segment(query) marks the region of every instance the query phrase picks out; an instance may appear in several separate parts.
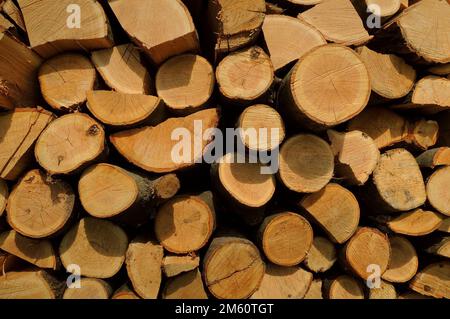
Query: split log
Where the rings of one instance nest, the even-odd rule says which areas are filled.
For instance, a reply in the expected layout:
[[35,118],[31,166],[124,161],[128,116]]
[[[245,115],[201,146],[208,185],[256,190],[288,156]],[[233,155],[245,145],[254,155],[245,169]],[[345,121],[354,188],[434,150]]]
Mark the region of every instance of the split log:
[[436,64],[427,69],[428,72],[439,76],[445,76],[450,74],[450,61],[449,63],[441,64]]
[[[314,48],[301,58],[282,82],[278,96],[278,101],[283,107],[288,116],[300,124],[312,130],[322,130],[344,122],[359,114],[366,106],[369,100],[371,90],[369,74],[359,55],[349,48],[339,45],[331,44]],[[337,0],[323,2],[327,4],[337,2]],[[336,11],[332,11],[333,16],[341,16],[335,14]]]
[[435,263],[428,266],[417,274],[408,285],[413,290],[423,295],[430,296],[437,298],[443,298],[450,299],[450,261],[444,261]]
[[171,57],[185,52],[198,51],[199,46],[197,33],[191,16],[187,8],[180,0],[168,1],[153,0],[147,1],[145,6],[143,6],[141,0],[115,0],[108,2],[110,6],[122,27],[128,34],[133,42],[143,49],[143,50],[154,64],[158,65]]
[[439,147],[441,148],[436,148],[428,150],[419,155],[416,159],[420,167],[424,167],[433,169],[437,166],[450,166],[450,147]]
[[[290,63],[299,59],[310,50],[318,46],[326,44],[326,40],[318,30],[311,25],[303,21],[290,16],[280,15],[266,15],[262,28],[263,36],[275,71],[279,70]],[[291,36],[295,33],[295,37]]]
[[106,152],[105,133],[103,127],[97,122],[86,114],[82,113],[73,113],[58,118],[49,125],[40,136],[36,143],[35,152],[35,156],[38,163],[50,174],[69,174],[81,169],[93,162],[100,159]]
[[78,189],[81,203],[86,211],[91,215],[98,218],[113,218],[129,224],[136,225],[144,223],[149,219],[152,211],[156,204],[173,197],[178,191],[180,187],[180,183],[176,175],[172,174],[166,175],[155,179],[151,179],[139,173],[133,173],[117,166],[104,163],[100,163],[92,166],[85,170],[79,180]]
[[319,273],[324,272],[330,269],[334,264],[336,260],[336,250],[334,244],[324,237],[318,236],[314,238],[311,248],[308,253],[304,261],[304,265],[311,271],[315,273]]
[[449,233],[450,233],[450,217],[448,217],[443,220],[441,225],[439,226],[438,230],[442,232]]
[[269,168],[259,163],[252,162],[235,153],[228,153],[215,164],[211,165],[211,177],[216,188],[225,200],[225,205],[229,206],[230,210],[241,217],[247,224],[256,225],[262,221],[264,209],[274,195],[276,187],[276,181],[274,175],[270,174],[263,174],[263,170]]
[[391,212],[412,210],[424,204],[426,200],[426,193],[422,175],[419,167],[412,154],[404,149],[393,149],[382,154],[376,168],[373,173],[373,179],[368,188],[371,192],[365,194],[367,202],[374,203],[376,208],[382,210]]
[[15,26],[17,26],[22,32],[26,32],[26,28],[22,13],[20,10],[13,1],[14,0],[7,0],[2,3],[1,8],[2,12],[12,21],[14,22]]
[[84,299],[82,300],[91,299],[97,300],[102,299],[109,299],[112,293],[112,288],[108,283],[103,280],[94,278],[80,278],[78,284],[81,286],[78,288],[69,286],[64,292],[63,299]]
[[43,238],[58,234],[70,221],[73,211],[75,203],[75,195],[70,185],[64,181],[51,178],[45,175],[45,173],[37,169],[28,172],[24,175],[13,189],[8,199],[7,214],[7,220],[10,226],[19,233],[25,236],[33,238]]
[[357,49],[357,50],[369,73],[372,91],[374,92],[384,99],[397,99],[406,96],[413,88],[416,77],[416,73],[415,69],[406,63],[405,63],[403,59],[393,54],[384,54],[376,52],[364,46]]
[[390,260],[391,250],[389,241],[386,235],[374,228],[363,227],[358,230],[346,244],[342,252],[342,255],[344,259],[345,266],[348,266],[351,271],[359,277],[366,280],[371,276],[374,270],[370,268],[371,265],[375,265],[379,266],[379,274],[382,275],[387,269]]
[[143,64],[138,49],[132,44],[123,44],[112,48],[95,51],[91,53],[91,60],[107,85],[117,92],[127,94],[148,94],[152,93],[151,84],[152,86],[152,80],[149,73]]
[[[145,127],[121,132],[110,135],[111,142],[115,147],[128,161],[145,170],[157,173],[169,173],[184,168],[191,167],[201,160],[207,146],[212,140],[211,129],[218,127],[219,114],[217,109],[208,109],[195,113],[183,118],[172,118],[154,127]],[[178,153],[175,151],[179,143],[186,144],[192,149],[178,149]],[[180,143],[172,139],[172,135],[175,129],[182,134],[176,134],[175,138],[181,139]],[[196,136],[201,133],[204,137],[200,141],[190,139]],[[198,132],[199,128],[195,128],[195,123],[202,123],[199,133],[193,133]]]
[[217,81],[220,93],[224,103],[236,105],[246,106],[260,102],[264,102],[268,94],[274,80],[274,70],[270,58],[260,47],[254,46],[230,54],[223,59],[217,67],[216,72]]
[[87,98],[87,107],[92,114],[101,122],[106,125],[116,128],[126,128],[145,124],[148,125],[156,125],[162,122],[165,118],[165,107],[163,101],[159,98],[155,96],[138,94],[127,94],[111,91],[103,91],[97,90],[86,92]]
[[325,281],[324,288],[326,296],[330,299],[365,299],[364,291],[362,283],[353,277],[346,275],[342,275],[331,281]]
[[412,211],[403,213],[397,217],[391,218],[388,217],[387,225],[391,231],[400,234],[411,236],[422,236],[427,235],[433,232],[439,228],[443,221],[444,217],[441,215],[432,211],[427,211],[419,208]]
[[305,295],[304,299],[324,299],[323,297],[322,288],[322,284],[323,284],[321,279],[314,279],[311,283],[310,287]]
[[207,12],[208,26],[210,34],[214,37],[214,60],[217,60],[228,53],[249,45],[257,40],[265,17],[265,0],[214,0],[208,2]]
[[8,196],[9,196],[8,187],[5,181],[1,179],[0,180],[0,217],[2,216],[4,211],[6,207]]
[[375,169],[380,157],[380,153],[373,139],[366,134],[360,131],[351,131],[343,134],[333,130],[328,130],[327,135],[331,142],[331,147],[335,156],[335,168],[337,176],[341,178],[344,178],[347,183],[355,185],[361,185],[365,184]]
[[[306,21],[318,29],[328,41],[346,45],[360,45],[368,42],[371,38],[364,27],[360,17],[352,4],[350,0],[335,0],[333,1],[323,1],[316,5],[310,9],[299,14],[298,18]],[[339,11],[339,15],[335,13]]]
[[299,267],[284,267],[268,264],[260,286],[256,292],[251,297],[251,299],[303,299],[311,285],[313,277],[312,273],[306,271]]
[[392,108],[402,110],[417,110],[422,113],[427,114],[433,114],[441,112],[441,111],[450,110],[450,79],[434,76],[426,76],[417,82],[413,91],[412,95],[400,104],[392,106]]
[[417,149],[421,150],[425,150],[432,146],[434,146],[437,142],[439,134],[439,126],[436,121],[430,120],[421,119],[414,122],[410,122],[408,129],[408,134],[405,139],[405,142],[411,144]]
[[441,213],[447,216],[450,216],[450,166],[446,166],[437,170],[429,177],[427,182],[426,189],[427,194],[429,203],[437,210]]
[[136,295],[134,291],[129,288],[128,284],[124,284],[118,289],[114,292],[111,298],[112,299],[140,299],[140,297]]
[[252,243],[246,239],[239,237],[217,237],[211,243],[203,261],[203,273],[206,285],[211,293],[216,297],[222,299],[227,299],[231,298],[236,299],[248,298],[259,288],[265,272],[265,265],[261,258],[257,247]]
[[269,106],[261,104],[257,104],[246,108],[241,114],[238,120],[237,127],[240,131],[239,137],[244,145],[250,150],[259,152],[277,149],[286,136],[285,129],[283,120],[279,113],[273,108]]
[[432,241],[428,244],[424,248],[426,252],[434,255],[446,258],[450,258],[450,236],[445,236],[447,237],[439,237]]
[[203,283],[201,274],[198,269],[177,276],[169,279],[166,284],[162,296],[163,299],[197,299],[195,300],[204,299],[208,299]]
[[265,218],[259,229],[258,238],[263,251],[268,260],[277,265],[284,266],[293,266],[302,262],[308,254],[311,248],[313,240],[313,231],[311,226],[305,218],[298,214],[287,212],[282,212]]
[[112,277],[120,270],[125,259],[125,255],[128,243],[127,235],[121,228],[108,221],[89,217],[85,217],[65,234],[59,246],[59,250],[61,261],[67,270],[68,266],[74,264],[80,266],[80,275],[83,276],[102,279]]
[[40,270],[35,271],[12,272],[0,277],[0,299],[55,299],[61,296],[62,289],[62,284],[58,282],[44,271]]
[[387,281],[394,283],[403,283],[408,281],[413,278],[416,273],[418,269],[418,257],[415,249],[413,245],[406,238],[398,236],[393,236],[389,238],[391,250],[389,265],[386,271],[382,274],[382,278]]
[[0,32],[0,54],[2,58],[0,61],[0,97],[2,97],[2,104],[0,108],[7,106],[5,100],[9,100],[9,109],[13,107],[34,107],[39,104],[40,98],[39,84],[37,78],[37,73],[42,61],[40,57],[25,45],[4,32]]
[[360,215],[360,210],[358,202],[354,195],[348,190],[337,184],[330,183],[324,188],[318,192],[306,196],[298,203],[299,207],[304,209],[314,222],[318,224],[328,235],[332,241],[341,244],[346,242],[355,232],[359,223]]
[[186,54],[171,58],[160,66],[156,75],[156,90],[158,95],[165,103],[170,110],[176,114],[186,115],[195,112],[208,106],[213,93],[215,83],[214,70],[210,63],[204,58],[198,55]]
[[[375,38],[374,46],[378,45],[382,47],[387,51],[409,55],[410,60],[421,62],[446,63],[450,62],[450,41],[446,41],[450,32],[450,23],[447,18],[450,14],[450,4],[446,1],[422,0],[406,9],[398,16],[376,33]],[[441,21],[442,23],[435,23],[435,21]]]
[[52,245],[50,241],[43,239],[44,240],[31,239],[23,236],[13,230],[0,233],[0,249],[8,253],[18,257],[40,268],[57,269],[57,259]]
[[93,90],[96,82],[96,74],[95,69],[90,60],[83,55],[70,53],[66,53],[52,58],[43,63],[39,71],[38,77],[42,94],[45,100],[53,109],[61,111],[72,111],[79,110],[86,101],[86,91]]
[[41,133],[54,118],[53,114],[40,108],[18,108],[11,112],[4,113],[0,114],[0,136],[2,136],[0,143],[0,178],[7,180],[14,180],[18,178],[33,160],[33,150],[34,144]]
[[[88,0],[64,0],[60,1],[46,0],[39,1],[29,0],[19,0],[18,2],[24,18],[27,31],[32,48],[40,55],[44,57],[48,57],[64,51],[79,50],[89,50],[111,47],[113,43],[112,36],[107,17],[103,9],[98,1]],[[74,4],[79,7],[73,7]]]
[[182,273],[191,271],[199,267],[200,258],[197,256],[179,256],[174,255],[174,256],[165,256],[162,262],[162,267],[164,274],[168,277],[173,277],[178,275]]
[[316,192],[323,188],[332,179],[334,168],[334,157],[330,146],[323,140],[315,135],[305,134],[300,134],[289,138],[282,146],[280,152],[280,156],[278,177],[285,186],[292,191],[304,193],[311,193]]
[[163,247],[148,238],[148,236],[137,236],[129,245],[126,255],[126,264],[127,272],[134,289],[139,296],[146,299],[156,299],[158,295],[161,283],[161,269],[163,257]]
[[158,240],[165,249],[173,253],[177,254],[194,252],[199,250],[206,245],[215,228],[215,213],[212,205],[204,200],[204,198],[197,196],[178,196],[168,201],[159,208],[155,218],[155,234]]
[[376,287],[369,289],[368,298],[369,299],[397,299],[397,293],[394,285],[385,281],[381,280],[380,283],[380,287]]

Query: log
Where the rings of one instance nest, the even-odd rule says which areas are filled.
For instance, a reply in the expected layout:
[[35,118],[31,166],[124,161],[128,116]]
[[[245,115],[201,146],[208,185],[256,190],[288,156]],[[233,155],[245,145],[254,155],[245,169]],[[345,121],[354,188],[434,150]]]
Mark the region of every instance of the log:
[[0,136],[3,136],[0,140],[0,178],[7,180],[16,180],[24,171],[32,161],[34,144],[41,133],[54,118],[53,114],[40,108],[17,108],[14,111],[0,114]]
[[439,257],[450,258],[450,236],[445,236],[447,237],[439,237],[432,241],[424,247],[424,248],[427,253],[435,255]]
[[7,201],[9,194],[8,187],[5,181],[1,179],[0,180],[0,218],[3,214],[3,211],[4,213],[6,207]]
[[[422,0],[404,10],[401,14],[386,25],[375,34],[375,38],[377,41],[373,43],[374,46],[378,45],[384,47],[385,52],[386,51],[408,55],[409,59],[419,63],[424,62],[431,63],[446,63],[450,62],[450,42],[444,41],[450,32],[450,24],[446,18],[450,13],[450,5],[447,1]],[[443,21],[436,25],[435,21]]]
[[265,218],[259,229],[258,236],[260,245],[265,255],[270,262],[280,266],[292,266],[297,265],[305,259],[311,248],[313,240],[313,231],[311,226],[307,220],[300,215],[290,212],[282,212]]
[[69,112],[79,110],[86,101],[86,91],[93,90],[96,80],[96,74],[95,69],[89,59],[82,55],[70,53],[66,53],[52,58],[43,63],[39,71],[38,77],[42,94],[46,102],[54,109],[60,111],[65,111]]
[[259,289],[251,296],[251,299],[303,299],[311,285],[313,277],[312,273],[306,271],[299,267],[284,267],[268,264]]
[[0,233],[0,249],[8,253],[24,260],[40,268],[57,269],[57,257],[50,241],[43,239],[32,239],[25,237],[13,230]]
[[171,174],[156,178],[151,179],[143,174],[130,172],[120,167],[114,165],[103,163],[91,166],[85,170],[81,176],[78,185],[78,190],[81,203],[86,211],[91,215],[98,218],[114,218],[128,224],[136,225],[144,223],[149,219],[153,208],[159,203],[172,197],[177,193],[180,187],[180,183],[176,175]]
[[416,73],[415,69],[406,63],[402,58],[392,54],[384,54],[371,50],[365,46],[364,46],[357,49],[357,50],[369,73],[372,91],[384,99],[398,99],[407,95],[413,88],[416,77]]
[[140,299],[140,297],[135,294],[134,291],[129,288],[128,284],[124,284],[118,289],[114,292],[111,298],[112,299]]
[[[34,107],[39,104],[40,98],[39,86],[37,78],[38,70],[42,63],[42,59],[30,49],[18,40],[4,32],[0,32],[0,55],[3,57],[0,61],[0,97],[2,97],[1,105],[0,109],[6,107],[10,109],[14,107]],[[9,103],[4,100],[8,99]],[[10,105],[5,105],[6,102]]]
[[[330,44],[312,49],[299,60],[282,82],[278,96],[278,102],[289,117],[308,129],[315,130],[323,130],[347,121],[361,112],[366,106],[369,100],[371,90],[369,74],[359,55],[349,48],[334,44]],[[339,1],[328,1],[323,4],[333,3]]]
[[164,272],[167,277],[173,277],[178,275],[182,273],[189,272],[199,267],[200,259],[198,256],[193,256],[189,255],[185,256],[180,256],[174,255],[172,256],[165,256],[162,262],[162,268]]
[[[396,14],[401,9],[402,5],[402,0],[387,0],[389,1],[381,0],[364,0],[369,12],[369,10],[374,14],[375,14],[381,18],[382,18],[382,21]],[[372,11],[370,6],[374,6],[375,5],[379,7],[376,9],[380,11],[378,12],[373,10]]]
[[25,174],[14,187],[8,199],[7,214],[7,221],[12,228],[22,235],[33,238],[42,238],[56,235],[62,231],[69,223],[73,213],[75,202],[75,195],[71,186],[63,180],[56,179],[46,176],[44,172],[34,169]]
[[214,230],[215,226],[215,212],[211,204],[206,201],[203,197],[182,195],[184,196],[178,196],[168,201],[160,207],[156,215],[154,227],[156,236],[161,245],[167,250],[173,253],[182,254],[197,251],[206,245]]
[[326,292],[326,296],[330,299],[365,299],[364,291],[362,283],[353,277],[346,275],[341,275],[333,280],[328,282],[326,280],[324,289]]
[[62,264],[67,270],[69,265],[77,264],[80,268],[80,275],[83,276],[102,279],[112,277],[120,270],[125,259],[125,255],[128,243],[128,239],[126,234],[122,229],[111,222],[90,217],[85,217],[67,232],[60,242],[59,251]]
[[322,286],[323,283],[321,279],[314,279],[311,283],[310,287],[307,292],[304,298],[305,299],[323,299]]
[[202,276],[199,270],[197,269],[177,276],[169,279],[166,284],[162,296],[163,299],[208,299],[204,286],[202,279]]
[[110,285],[102,279],[90,278],[80,278],[78,284],[81,286],[78,288],[69,286],[64,292],[63,299],[84,299],[82,300],[91,299],[97,300],[102,299],[109,299],[112,293],[112,289]]
[[124,44],[115,47],[91,52],[91,59],[97,70],[107,85],[114,90],[120,93],[129,94],[152,94],[152,80],[149,73],[143,63],[138,49],[132,44]]
[[413,290],[423,295],[430,296],[437,298],[443,298],[450,299],[450,261],[443,261],[429,265],[415,276],[409,284],[409,287]]
[[131,242],[126,253],[126,266],[127,272],[133,286],[135,292],[141,297],[145,299],[155,299],[157,298],[161,283],[161,269],[163,257],[163,247],[151,240],[148,236],[140,235]]
[[406,100],[399,104],[393,106],[394,109],[405,110],[417,110],[421,113],[426,114],[435,114],[450,109],[450,79],[436,76],[426,76],[418,81],[415,86],[411,96],[408,96]]
[[446,166],[435,171],[428,179],[426,187],[426,191],[429,203],[438,211],[446,216],[450,216],[450,192],[448,191],[450,188],[450,166]]
[[217,67],[216,72],[217,83],[224,104],[229,104],[241,106],[246,106],[254,104],[258,102],[263,102],[267,99],[269,91],[274,80],[274,69],[269,56],[259,47],[254,46],[235,52],[231,53],[222,60]]
[[363,279],[366,280],[372,275],[373,270],[370,269],[371,264],[379,266],[381,275],[386,271],[390,260],[391,250],[389,241],[386,235],[374,228],[363,227],[358,230],[346,244],[342,252],[345,264],[354,274]]
[[341,244],[345,243],[355,232],[359,223],[360,215],[360,210],[358,202],[354,195],[348,190],[337,184],[331,183],[320,191],[313,194],[306,195],[298,204],[311,218],[316,223],[324,230],[332,241]]
[[325,0],[287,0],[287,1],[296,5],[309,6],[315,5],[320,3],[324,1]]
[[113,91],[107,91],[98,90],[86,92],[87,98],[87,107],[94,117],[104,124],[113,128],[120,129],[143,125],[156,125],[162,122],[165,118],[165,106],[162,100],[155,96],[139,94],[126,94]]
[[388,269],[382,274],[382,279],[388,281],[392,283],[404,283],[412,279],[417,272],[419,262],[417,254],[415,249],[411,242],[405,238],[400,236],[391,236],[389,239],[391,250],[391,252]]
[[[309,23],[318,29],[323,35],[327,41],[347,45],[360,45],[368,42],[371,38],[365,29],[360,17],[352,4],[350,0],[335,0],[333,1],[322,1],[310,9],[303,12],[298,15],[298,18],[303,20]],[[339,15],[335,13],[339,11]]]
[[62,284],[58,282],[44,271],[40,270],[36,270],[34,271],[12,272],[0,277],[0,299],[57,299],[61,294],[62,288]]
[[206,285],[208,289],[216,298],[225,299],[239,299],[248,298],[259,288],[265,272],[265,265],[261,258],[257,247],[245,238],[228,236],[226,237],[217,237],[211,243],[203,260],[203,274]]
[[336,253],[336,249],[333,243],[324,237],[316,236],[313,241],[311,248],[308,253],[303,263],[309,270],[315,273],[320,273],[325,272],[331,268],[334,264],[337,259]]
[[110,6],[122,27],[128,34],[133,42],[141,48],[153,64],[158,65],[173,56],[192,51],[195,52],[199,50],[198,36],[191,16],[185,5],[180,0],[170,1],[150,0],[143,6],[141,0],[114,0],[109,2]]
[[261,104],[256,104],[245,109],[241,114],[238,120],[236,127],[241,130],[239,136],[243,144],[250,150],[260,152],[277,149],[284,139],[286,134],[283,120],[280,114],[273,108],[269,106]]
[[278,177],[285,186],[292,191],[304,193],[311,193],[316,192],[323,188],[331,179],[333,175],[334,165],[334,157],[330,146],[323,140],[315,135],[305,134],[300,134],[290,137],[282,146],[280,152],[280,156]]
[[348,183],[352,185],[362,185],[366,183],[375,169],[380,157],[380,153],[374,140],[366,134],[360,131],[351,131],[343,134],[333,130],[329,130],[326,132],[331,143],[331,147],[335,157],[335,170],[338,177],[342,178]]
[[411,153],[401,148],[389,150],[382,154],[376,168],[373,173],[373,179],[369,187],[370,191],[370,198],[366,198],[366,200],[376,205],[375,207],[381,210],[391,212],[412,210],[424,204],[426,200],[426,194],[422,174],[418,165]]
[[434,148],[426,151],[416,157],[416,161],[417,161],[420,167],[430,168],[433,169],[438,166],[450,166],[450,147],[441,147],[437,148]]
[[[107,17],[103,9],[98,1],[88,0],[65,0],[56,2],[51,0],[36,1],[30,0],[19,0],[18,2],[23,15],[29,39],[32,47],[39,55],[47,58],[64,51],[80,50],[84,51],[103,48],[111,47],[113,43],[112,35]],[[79,5],[79,10],[67,11],[71,4]],[[70,16],[79,12],[77,17]],[[51,15],[52,19],[47,18]]]
[[223,55],[249,45],[256,41],[260,33],[265,15],[265,0],[214,0],[208,2],[207,13],[208,28],[210,37],[213,37],[214,53],[214,60],[219,60]]
[[[263,37],[266,45],[275,71],[277,71],[294,61],[299,59],[310,50],[318,46],[326,44],[326,40],[316,28],[309,24],[301,20],[289,16],[274,14],[270,14],[265,17],[262,29]],[[291,36],[295,33],[295,37]]]
[[370,289],[368,295],[368,299],[397,299],[397,293],[394,285],[385,281],[381,280],[380,283],[380,287],[377,288],[377,287]]
[[434,146],[437,142],[439,134],[439,127],[437,121],[422,119],[414,122],[410,122],[408,129],[408,134],[405,139],[405,142],[413,145],[415,149],[424,150],[428,149],[430,147]]
[[8,20],[4,14],[0,13],[0,32],[3,32],[10,31],[14,32],[15,27],[14,24],[11,23],[10,20]]
[[1,7],[3,14],[7,16],[14,24],[16,26],[20,29],[21,32],[26,32],[26,28],[22,13],[20,10],[12,0],[7,0],[2,3],[2,7]]
[[97,122],[86,114],[82,113],[73,113],[61,117],[51,123],[39,137],[36,143],[35,152],[35,156],[38,163],[50,174],[69,174],[80,170],[99,159],[106,153],[105,134],[103,127]]
[[[172,118],[154,127],[146,127],[124,131],[110,135],[110,141],[115,147],[127,160],[146,171],[158,173],[169,173],[180,169],[194,166],[202,157],[206,150],[206,146],[212,141],[212,135],[209,129],[218,127],[219,115],[217,109],[209,109],[200,111],[183,118]],[[195,121],[199,121],[202,125],[200,134],[204,135],[202,140],[195,143],[196,147],[192,150],[184,150],[183,155],[187,152],[187,158],[183,158],[179,152],[172,156],[175,146],[180,143],[172,139],[172,134],[175,129],[181,130],[186,129],[190,134],[185,138],[189,141],[181,140],[187,142],[188,146],[192,146],[194,141],[189,140],[192,136],[196,136],[193,131],[199,132],[194,127]],[[176,138],[185,137],[186,135],[183,130],[182,135],[177,135]]]
[[213,92],[215,81],[214,70],[210,63],[204,58],[198,55],[186,54],[174,57],[162,64],[156,75],[156,90],[158,95],[172,112],[179,115],[186,115],[207,107],[210,102]]
[[387,225],[389,229],[396,233],[411,236],[422,236],[427,235],[433,232],[439,228],[443,221],[444,217],[441,215],[432,211],[428,211],[419,208],[412,211],[403,213],[396,217],[388,220]]

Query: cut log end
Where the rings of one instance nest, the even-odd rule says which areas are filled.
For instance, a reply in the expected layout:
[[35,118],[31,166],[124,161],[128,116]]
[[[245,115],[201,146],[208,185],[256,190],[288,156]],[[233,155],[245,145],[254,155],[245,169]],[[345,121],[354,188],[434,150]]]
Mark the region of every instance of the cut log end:
[[447,166],[434,172],[429,178],[426,186],[426,190],[429,202],[433,207],[441,213],[447,216],[450,216],[450,191],[449,193],[450,185],[450,166]]
[[162,266],[164,273],[167,277],[173,277],[178,275],[184,272],[188,272],[195,269],[199,266],[200,258],[197,256],[167,256],[163,258]]
[[346,275],[342,275],[333,280],[330,284],[328,291],[328,299],[364,299],[364,292],[362,284],[356,279],[350,276]]
[[0,299],[54,299],[60,296],[60,285],[57,286],[55,281],[48,274],[41,270],[37,271],[12,272],[0,277]]
[[188,272],[169,279],[166,284],[162,297],[165,299],[208,299],[207,293],[206,293],[202,279],[202,276],[199,270],[195,270]]
[[103,280],[99,279],[91,278],[82,278],[75,282],[81,286],[79,288],[75,286],[69,286],[65,291],[63,295],[63,299],[82,299],[84,300],[89,299],[93,299],[97,300],[102,299],[109,299],[112,293],[112,289],[108,283]]
[[450,299],[450,288],[449,284],[450,280],[450,262],[446,261],[435,263],[428,266],[417,274],[408,285],[413,290],[423,295],[430,296],[437,298],[443,298]]
[[392,300],[393,299],[397,299],[397,293],[394,285],[390,283],[384,281],[380,281],[380,283],[379,287],[375,287],[370,289],[369,292],[369,299],[388,299]]
[[403,213],[387,222],[389,228],[396,233],[411,236],[423,236],[431,233],[435,231],[442,224],[443,220],[443,216],[439,214],[432,211],[423,210],[419,208],[412,211]]
[[418,257],[415,249],[413,245],[405,238],[398,236],[394,236],[389,238],[391,250],[389,265],[386,271],[382,274],[382,278],[387,281],[394,283],[403,283],[409,281],[416,274],[418,267]]
[[330,269],[334,264],[337,258],[336,253],[336,249],[333,243],[327,239],[323,237],[315,237],[312,244],[311,248],[306,257],[304,261],[304,265],[310,270],[315,273],[319,273],[324,272]]

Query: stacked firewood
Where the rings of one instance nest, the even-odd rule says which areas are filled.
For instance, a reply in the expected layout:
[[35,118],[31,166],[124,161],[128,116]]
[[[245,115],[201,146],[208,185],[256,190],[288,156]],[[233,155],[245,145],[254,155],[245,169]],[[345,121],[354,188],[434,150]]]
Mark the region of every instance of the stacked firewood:
[[343,299],[450,298],[450,48],[450,3],[446,0],[163,0],[0,0],[0,294],[0,298],[135,299],[276,298]]

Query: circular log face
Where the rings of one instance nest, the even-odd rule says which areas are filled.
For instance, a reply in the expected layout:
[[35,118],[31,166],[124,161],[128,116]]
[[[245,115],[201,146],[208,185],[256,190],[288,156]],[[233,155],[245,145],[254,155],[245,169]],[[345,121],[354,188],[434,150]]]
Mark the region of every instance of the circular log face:
[[337,45],[327,45],[313,49],[300,60],[293,69],[290,81],[290,90],[299,112],[314,122],[327,126],[332,126],[347,121],[361,112],[368,103],[371,91],[368,71],[358,55],[349,48]]
[[331,284],[329,291],[329,299],[364,299],[364,293],[362,285],[354,278],[350,276],[346,275],[342,275],[335,279]]
[[435,171],[430,177],[426,187],[429,203],[436,209],[441,213],[450,216],[450,166],[448,166]]
[[207,203],[203,201],[200,197],[192,196],[180,196],[165,203],[159,210],[155,219],[155,233],[158,240],[167,250],[176,253],[186,253],[196,251],[203,247],[209,239],[215,226],[214,215]]
[[401,4],[401,0],[365,0],[367,7],[375,5],[378,6],[379,12],[375,12],[381,17],[388,17],[394,15],[400,8]]
[[390,283],[384,281],[380,281],[380,285],[381,286],[370,289],[369,294],[369,299],[397,299],[397,295],[396,290],[394,285]]
[[79,283],[81,288],[70,287],[65,290],[63,295],[63,299],[109,299],[110,295],[111,295],[112,291],[111,287],[104,281],[100,279],[90,278],[81,278]]
[[300,263],[307,255],[311,247],[313,239],[313,234],[312,227],[304,217],[294,213],[286,212],[267,217],[260,229],[260,235],[263,250],[266,256],[272,263],[283,266],[292,266]]
[[7,215],[8,222],[16,231],[25,236],[35,238],[40,238],[47,237],[54,234],[63,228],[68,221],[73,211],[75,200],[75,195],[69,184],[59,180],[47,179],[44,173],[38,170],[33,170],[25,174],[13,190],[8,200]]
[[409,281],[416,274],[418,267],[418,258],[414,246],[405,238],[397,236],[389,238],[391,249],[391,255],[388,268],[387,269],[382,276],[383,279],[394,283],[401,283]]

